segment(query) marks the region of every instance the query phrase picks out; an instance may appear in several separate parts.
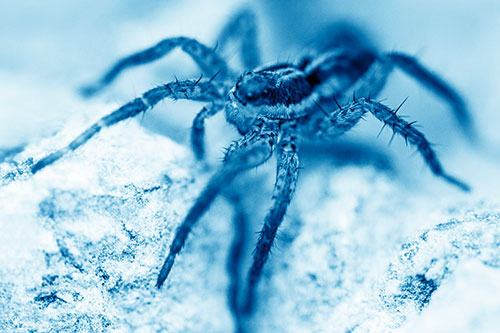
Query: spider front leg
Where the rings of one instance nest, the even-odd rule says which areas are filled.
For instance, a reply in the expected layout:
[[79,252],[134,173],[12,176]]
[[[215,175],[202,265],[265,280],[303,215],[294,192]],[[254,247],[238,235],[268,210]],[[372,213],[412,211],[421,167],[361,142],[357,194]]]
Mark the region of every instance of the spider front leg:
[[398,133],[404,137],[406,141],[415,146],[416,146],[426,163],[434,174],[465,191],[469,191],[471,187],[456,178],[445,173],[429,143],[423,134],[412,126],[412,123],[409,123],[397,116],[395,112],[383,104],[369,99],[362,98],[354,102],[351,107],[358,107],[371,113],[386,125],[393,129],[394,133]]
[[266,216],[254,253],[252,265],[248,274],[248,281],[246,297],[243,312],[250,315],[253,311],[255,300],[255,289],[261,275],[263,267],[268,257],[279,226],[283,220],[285,214],[294,192],[298,175],[299,165],[297,140],[292,132],[285,132],[279,144],[279,151],[275,184],[273,192],[273,205]]
[[203,107],[203,108],[196,116],[193,121],[191,132],[191,142],[192,148],[196,158],[199,160],[203,160],[205,156],[205,147],[204,143],[205,127],[204,123],[206,119],[213,116],[221,110],[223,109],[224,105],[221,103],[212,103]]
[[385,58],[411,76],[423,85],[447,102],[453,110],[458,123],[464,132],[472,139],[476,139],[477,135],[474,128],[472,119],[464,101],[456,90],[452,88],[449,84],[426,68],[413,57],[402,53],[393,52],[386,55]]
[[52,164],[68,153],[75,150],[89,140],[102,129],[113,125],[119,122],[137,115],[153,107],[160,101],[166,98],[179,99],[185,99],[199,101],[214,101],[222,99],[217,87],[213,82],[209,81],[186,80],[173,82],[154,88],[146,92],[140,97],[126,104],[110,114],[102,118],[72,141],[67,146],[56,151],[41,159],[31,167],[31,173],[34,174],[47,166]]
[[168,255],[160,271],[156,285],[159,289],[166,279],[174,263],[175,258],[182,248],[192,228],[197,222],[220,192],[228,186],[237,175],[245,170],[257,167],[269,159],[272,154],[274,145],[276,140],[277,126],[274,122],[258,119],[254,125],[254,129],[252,130],[241,139],[230,146],[225,156],[224,163],[220,169],[213,175],[177,230]]
[[175,37],[163,40],[151,47],[133,54],[122,59],[112,66],[110,70],[103,75],[103,77],[96,82],[86,86],[81,89],[81,94],[85,97],[89,97],[100,91],[115,80],[118,75],[125,69],[152,62],[159,59],[167,54],[177,47],[181,48],[195,61],[205,74],[211,77],[217,75],[219,79],[224,79],[230,73],[230,69],[224,60],[212,49],[194,39],[185,37]]

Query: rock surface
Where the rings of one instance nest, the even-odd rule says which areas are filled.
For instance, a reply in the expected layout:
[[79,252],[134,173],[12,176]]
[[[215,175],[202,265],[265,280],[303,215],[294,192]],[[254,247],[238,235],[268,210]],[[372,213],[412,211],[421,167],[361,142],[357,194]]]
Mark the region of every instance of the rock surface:
[[[231,208],[220,198],[194,231],[176,263],[166,286],[158,291],[154,286],[156,276],[177,226],[211,173],[194,162],[189,151],[165,137],[150,133],[133,120],[104,131],[80,149],[32,177],[22,175],[0,190],[1,257],[0,261],[1,327],[8,331],[138,331],[165,330],[169,332],[198,331],[231,332],[234,325],[225,299],[228,282],[225,263],[232,235]],[[260,285],[258,311],[248,325],[258,332],[340,331],[387,331],[400,328],[410,331],[439,326],[440,331],[493,330],[499,324],[500,290],[496,282],[500,272],[500,216],[498,206],[479,202],[473,209],[463,209],[459,201],[466,196],[452,189],[439,201],[426,189],[413,188],[412,192],[389,173],[370,166],[336,167],[326,160],[303,169],[295,197]],[[14,159],[20,161],[36,158],[68,141],[86,125],[73,123],[58,135],[28,148]],[[262,168],[267,184],[260,189],[249,187],[248,192],[264,193],[252,226],[257,231],[270,197],[272,170],[270,166]],[[460,320],[441,321],[442,316],[452,317],[460,312]],[[13,166],[13,161],[2,164],[3,172]]]

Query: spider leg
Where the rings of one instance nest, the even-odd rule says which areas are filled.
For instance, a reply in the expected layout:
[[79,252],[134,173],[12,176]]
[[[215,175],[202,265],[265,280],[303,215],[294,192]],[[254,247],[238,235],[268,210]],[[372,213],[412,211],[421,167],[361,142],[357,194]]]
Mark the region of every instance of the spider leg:
[[31,173],[34,174],[49,165],[55,162],[68,153],[75,150],[79,147],[84,144],[102,129],[113,125],[119,122],[137,115],[152,107],[165,98],[180,99],[186,99],[200,101],[207,101],[221,99],[218,89],[211,81],[205,81],[186,80],[173,82],[154,88],[146,92],[140,97],[124,105],[110,114],[103,117],[91,126],[65,147],[58,150],[41,159],[31,167]]
[[0,149],[0,163],[1,163],[6,160],[24,150],[25,145],[21,145],[10,148],[4,148]]
[[202,160],[204,158],[205,154],[204,136],[205,132],[205,120],[208,118],[213,116],[221,110],[223,109],[224,105],[217,103],[212,103],[203,107],[203,108],[196,116],[193,121],[191,132],[191,143],[193,151],[195,155],[198,160]]
[[225,156],[224,163],[220,169],[213,175],[200,195],[177,230],[168,255],[160,271],[156,285],[159,289],[166,279],[174,263],[175,258],[182,248],[192,228],[219,193],[222,190],[227,187],[238,174],[245,170],[257,167],[269,159],[272,154],[274,145],[276,138],[276,124],[273,122],[267,122],[263,120],[257,120],[254,129],[238,141],[232,144],[228,149]]
[[359,107],[371,113],[379,120],[388,126],[393,129],[394,133],[398,133],[404,137],[406,141],[415,146],[416,146],[426,163],[434,174],[465,191],[469,191],[471,189],[468,185],[454,177],[449,175],[445,172],[425,136],[419,131],[415,129],[412,125],[396,115],[396,113],[388,107],[381,103],[363,98],[353,102],[352,107]]
[[373,97],[377,97],[386,84],[388,76],[393,71],[393,66],[389,62],[382,58],[376,58],[374,62],[370,66],[367,70],[343,96],[347,99],[352,99],[353,96]]
[[219,49],[222,55],[227,50],[228,46],[232,40],[239,40],[241,49],[240,51],[241,61],[245,69],[253,69],[259,65],[261,61],[260,58],[260,50],[258,46],[257,27],[255,14],[250,9],[245,8],[232,17],[230,21],[223,27],[217,39]]
[[273,205],[265,218],[264,225],[260,233],[253,257],[253,262],[248,274],[248,281],[246,297],[246,301],[243,308],[244,313],[249,314],[253,312],[255,296],[255,289],[261,275],[264,264],[268,257],[279,226],[280,226],[292,197],[295,188],[298,175],[299,163],[296,139],[293,135],[286,133],[280,141],[275,186],[273,192]]
[[414,78],[420,83],[443,99],[450,105],[454,112],[455,117],[462,129],[471,139],[475,139],[477,137],[471,116],[463,100],[457,91],[441,78],[426,68],[413,57],[402,53],[393,52],[386,55],[386,58],[393,64],[397,66],[406,73]]
[[165,39],[151,47],[123,58],[113,65],[110,70],[103,75],[99,80],[82,88],[80,93],[85,97],[90,97],[98,92],[114,81],[119,74],[126,69],[140,65],[152,62],[159,59],[167,54],[177,47],[179,47],[190,56],[195,61],[205,74],[211,77],[218,73],[219,79],[223,79],[230,71],[225,61],[212,49],[194,39],[185,37],[174,37]]
[[234,233],[229,256],[228,257],[226,266],[230,281],[230,284],[228,290],[228,303],[235,322],[236,332],[242,332],[243,330],[242,316],[239,304],[240,278],[240,273],[243,256],[243,252],[246,246],[247,238],[248,215],[244,208],[242,201],[241,194],[231,190],[230,193],[225,193],[225,195],[233,205],[234,211],[233,221],[234,229]]

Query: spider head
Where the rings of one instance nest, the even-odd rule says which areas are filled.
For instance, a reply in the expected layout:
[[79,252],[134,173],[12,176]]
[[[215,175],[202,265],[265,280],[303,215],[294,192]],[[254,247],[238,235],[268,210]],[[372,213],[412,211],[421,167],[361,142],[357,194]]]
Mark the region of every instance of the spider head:
[[300,105],[311,93],[311,88],[304,75],[301,71],[289,65],[277,65],[257,71],[248,72],[241,76],[228,95],[228,99],[226,103],[226,117],[227,121],[235,125],[242,135],[247,132],[257,117],[264,117],[272,119],[292,119],[302,115]]
[[266,110],[272,102],[272,95],[275,91],[276,81],[266,73],[260,72],[248,72],[241,76],[235,85],[229,93],[225,108],[226,112],[226,119],[231,123],[235,125],[241,134],[245,134],[251,127],[254,121],[258,116],[268,114]]
[[234,95],[240,104],[244,106],[250,105],[253,106],[258,106],[271,103],[270,97],[274,91],[274,88],[276,84],[275,79],[263,72],[247,72],[239,79],[235,86]]

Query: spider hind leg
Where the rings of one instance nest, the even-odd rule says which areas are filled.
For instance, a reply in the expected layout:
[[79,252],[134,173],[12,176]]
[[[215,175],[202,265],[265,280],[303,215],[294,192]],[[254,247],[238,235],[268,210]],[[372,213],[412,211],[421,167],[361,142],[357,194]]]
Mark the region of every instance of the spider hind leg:
[[456,186],[465,191],[470,191],[470,187],[460,180],[446,173],[440,163],[435,153],[432,149],[430,144],[422,133],[415,128],[412,124],[407,122],[400,117],[388,107],[381,103],[363,98],[353,102],[354,106],[352,107],[360,107],[370,112],[379,120],[383,122],[395,132],[404,137],[407,142],[416,147],[426,163],[434,174],[435,175],[442,178],[451,184]]
[[417,81],[447,102],[451,107],[458,124],[469,138],[473,140],[477,139],[477,134],[475,130],[472,118],[466,105],[460,94],[441,78],[426,68],[413,57],[402,53],[393,52],[386,55],[386,58],[393,64],[397,66],[406,73],[416,79]]
[[226,268],[230,281],[227,294],[228,300],[228,304],[234,320],[235,328],[236,332],[244,332],[243,316],[239,302],[241,286],[240,279],[241,268],[243,260],[243,255],[247,244],[248,232],[249,215],[245,208],[242,195],[239,190],[243,184],[233,184],[229,191],[224,192],[225,196],[229,201],[233,208],[233,226],[234,230],[233,237],[231,244],[230,253],[227,259]]

